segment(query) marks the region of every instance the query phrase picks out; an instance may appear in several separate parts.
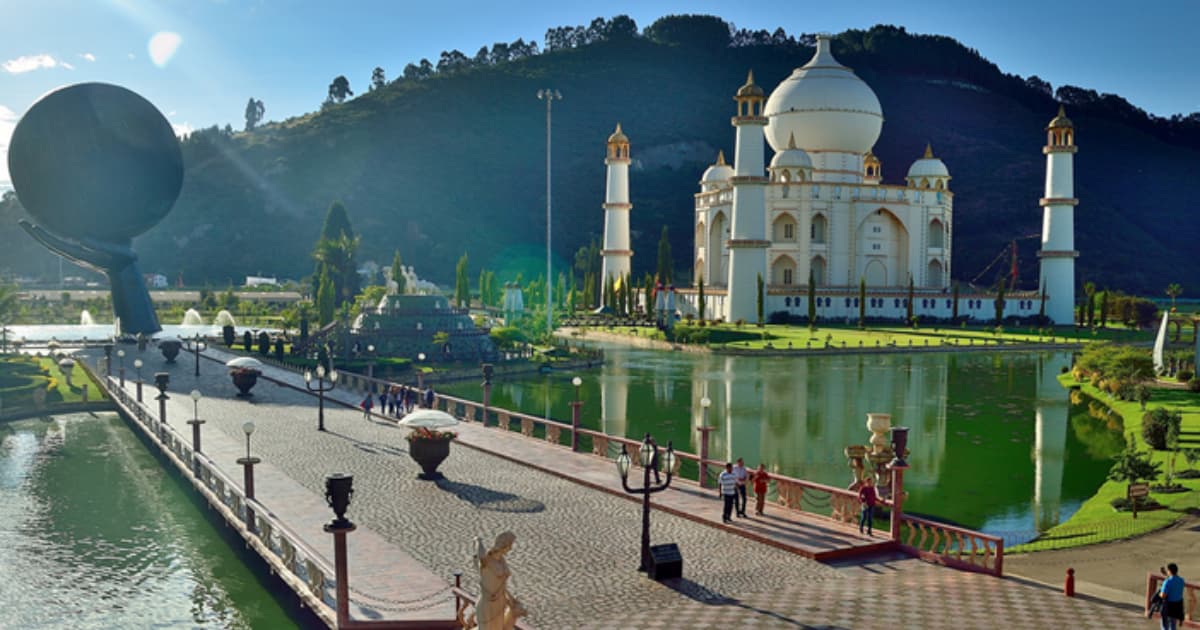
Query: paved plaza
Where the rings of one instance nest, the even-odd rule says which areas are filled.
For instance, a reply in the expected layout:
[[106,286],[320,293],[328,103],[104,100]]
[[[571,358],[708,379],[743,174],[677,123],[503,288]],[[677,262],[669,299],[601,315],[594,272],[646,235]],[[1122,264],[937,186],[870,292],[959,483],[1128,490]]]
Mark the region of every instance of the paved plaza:
[[[528,621],[537,628],[854,628],[881,625],[903,628],[1055,628],[1067,626],[1149,628],[1158,625],[1130,610],[1087,599],[1068,599],[1052,589],[1025,582],[957,571],[899,556],[835,565],[819,563],[693,520],[656,511],[651,518],[653,543],[676,542],[684,555],[684,579],[670,584],[656,584],[635,571],[640,541],[640,504],[458,444],[441,468],[447,479],[436,483],[415,479],[419,469],[407,454],[406,430],[382,419],[365,419],[359,410],[326,404],[326,433],[316,431],[316,399],[307,393],[260,378],[250,400],[239,399],[224,366],[205,360],[196,380],[190,354],[167,366],[153,349],[143,354],[145,377],[158,370],[171,372],[169,417],[183,419],[193,415],[188,392],[196,387],[205,395],[199,406],[205,432],[221,431],[233,439],[244,440],[241,424],[250,419],[257,424],[251,450],[319,496],[327,473],[341,472],[355,475],[355,495],[348,517],[373,530],[447,580],[461,570],[467,591],[478,592],[470,559],[475,535],[489,543],[500,531],[513,530],[518,540],[509,557],[513,573],[511,588],[532,613]],[[297,374],[267,367],[266,375],[303,387]],[[335,389],[333,396],[352,405],[360,399],[355,392]],[[273,498],[259,493],[259,500],[269,507]],[[428,584],[412,590],[429,592]],[[612,485],[620,486],[614,469]]]

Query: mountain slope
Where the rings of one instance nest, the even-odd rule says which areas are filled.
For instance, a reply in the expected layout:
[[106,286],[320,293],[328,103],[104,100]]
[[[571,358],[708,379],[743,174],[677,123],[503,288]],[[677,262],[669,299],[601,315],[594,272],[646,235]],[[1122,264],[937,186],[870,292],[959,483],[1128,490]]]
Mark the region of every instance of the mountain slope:
[[[135,243],[146,270],[220,286],[253,272],[299,278],[312,270],[309,254],[329,202],[341,198],[363,240],[359,260],[390,261],[394,248],[424,277],[448,284],[458,256],[469,251],[473,278],[480,266],[498,270],[502,282],[521,271],[528,280],[545,267],[545,107],[534,95],[539,88],[554,87],[565,95],[553,109],[554,248],[558,270],[570,262],[574,251],[602,233],[605,140],[618,120],[632,141],[631,198],[635,274],[652,269],[661,225],[669,226],[678,270],[690,270],[693,196],[701,173],[720,148],[732,157],[732,95],[750,69],[768,91],[811,56],[811,49],[796,45],[699,48],[636,39],[602,42],[504,63],[398,82],[319,112],[230,137],[214,131],[196,134],[184,144],[187,175],[179,202],[169,218]],[[1007,262],[979,275],[1010,241],[1040,232],[1044,127],[1058,107],[1050,97],[1006,75],[951,39],[917,37],[889,27],[839,35],[833,51],[876,90],[887,118],[877,147],[886,183],[898,183],[929,141],[951,171],[956,199],[954,270],[955,279],[990,284]],[[1200,150],[1097,108],[1067,106],[1081,145],[1076,161],[1078,271],[1081,280],[1157,295],[1169,281],[1196,287],[1200,274],[1185,258],[1200,229],[1188,213],[1186,182],[1200,170]],[[30,273],[47,259],[18,230],[3,231],[0,265]],[[1019,240],[1022,284],[1035,284],[1037,238]],[[18,210],[0,203],[0,220],[10,221]]]

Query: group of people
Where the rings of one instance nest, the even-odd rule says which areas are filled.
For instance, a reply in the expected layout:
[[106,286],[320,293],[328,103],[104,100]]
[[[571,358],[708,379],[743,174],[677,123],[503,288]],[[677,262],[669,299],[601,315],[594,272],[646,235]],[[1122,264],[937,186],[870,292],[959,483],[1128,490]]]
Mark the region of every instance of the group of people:
[[[416,407],[432,408],[436,395],[432,387],[427,385],[423,391],[413,387],[398,385],[393,385],[387,391],[381,392],[378,396],[379,413],[398,418],[410,412]],[[360,404],[365,418],[369,418],[375,406],[375,399],[373,395],[368,393]]]
[[[719,475],[718,482],[723,502],[722,522],[731,523],[734,512],[739,518],[749,518],[746,512],[748,487],[752,482],[756,501],[756,515],[763,515],[768,485],[771,478],[764,465],[760,464],[756,470],[752,472],[746,469],[743,458],[738,458],[735,463],[726,463],[724,472]],[[878,495],[873,483],[873,479],[868,475],[859,491],[858,496],[861,506],[859,525],[860,534],[873,535],[874,509],[878,501]]]
[[756,515],[764,515],[765,499],[770,478],[763,463],[752,473],[746,469],[743,458],[737,458],[736,463],[727,463],[724,471],[719,475],[718,482],[723,501],[723,508],[722,519],[724,523],[729,523],[734,512],[741,518],[749,518],[746,512],[749,483],[753,483],[754,493],[756,497]]

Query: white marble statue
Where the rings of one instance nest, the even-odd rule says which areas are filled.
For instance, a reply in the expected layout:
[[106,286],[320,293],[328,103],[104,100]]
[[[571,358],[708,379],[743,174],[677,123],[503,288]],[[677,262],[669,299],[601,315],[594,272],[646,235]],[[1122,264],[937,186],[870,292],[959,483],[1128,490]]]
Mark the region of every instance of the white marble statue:
[[505,558],[515,542],[515,534],[506,531],[497,536],[495,543],[490,550],[486,549],[479,537],[475,537],[475,553],[480,573],[480,595],[476,610],[476,627],[480,630],[512,630],[520,617],[526,616],[527,612],[521,603],[514,597],[508,593],[507,584],[511,574]]

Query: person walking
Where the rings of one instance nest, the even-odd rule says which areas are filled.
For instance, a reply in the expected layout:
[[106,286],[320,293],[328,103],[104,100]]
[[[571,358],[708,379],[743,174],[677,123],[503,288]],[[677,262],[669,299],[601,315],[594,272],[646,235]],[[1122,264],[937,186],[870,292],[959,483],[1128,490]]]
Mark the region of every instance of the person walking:
[[736,488],[738,500],[737,507],[737,515],[743,518],[747,517],[746,511],[747,497],[747,486],[749,479],[749,474],[745,467],[743,458],[738,458],[732,469],[736,482]]
[[424,393],[424,404],[425,408],[433,408],[435,400],[435,392],[431,386],[427,386],[427,387]]
[[728,462],[725,466],[725,471],[720,474],[718,480],[720,491],[723,501],[723,506],[722,519],[723,523],[730,523],[733,510],[737,497],[736,483],[736,478],[733,472],[733,464]]
[[1179,570],[1176,563],[1169,563],[1166,568],[1169,575],[1160,587],[1159,594],[1163,602],[1161,613],[1161,629],[1166,630],[1174,630],[1182,626],[1185,616],[1184,598],[1185,588],[1185,580],[1177,574]]
[[765,469],[765,465],[761,464],[759,466],[752,476],[753,486],[756,498],[756,514],[760,516],[764,515],[764,506],[770,476]]
[[370,420],[372,410],[374,405],[374,397],[368,392],[360,405],[364,412],[364,419]]
[[873,521],[874,511],[878,498],[877,492],[874,486],[874,478],[868,475],[864,480],[858,494],[861,505],[860,519],[859,524],[860,534],[864,533],[864,525],[868,536],[873,536]]

